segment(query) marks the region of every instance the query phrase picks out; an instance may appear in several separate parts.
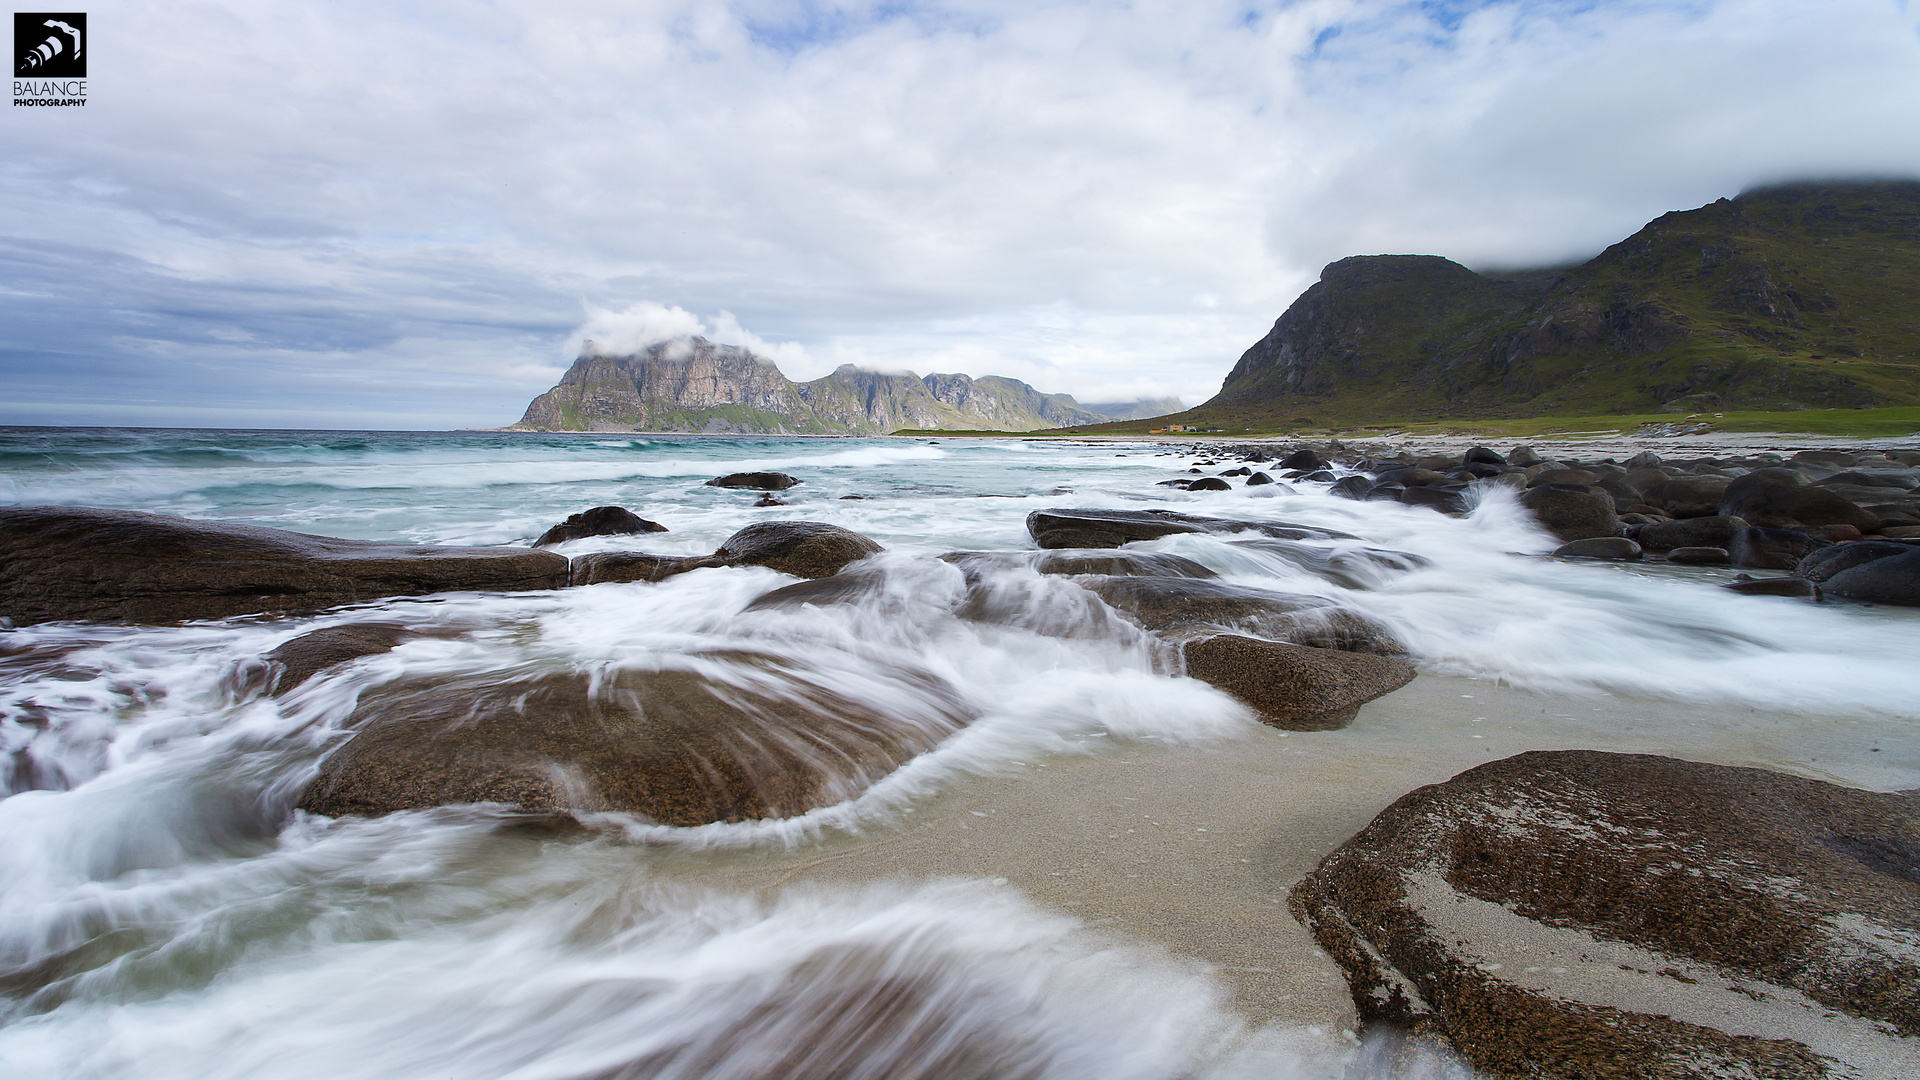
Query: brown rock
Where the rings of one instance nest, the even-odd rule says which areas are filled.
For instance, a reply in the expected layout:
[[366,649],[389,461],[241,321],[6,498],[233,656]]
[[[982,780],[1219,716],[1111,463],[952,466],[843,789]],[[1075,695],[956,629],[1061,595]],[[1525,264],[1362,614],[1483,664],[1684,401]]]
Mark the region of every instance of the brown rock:
[[964,725],[969,720],[956,696],[930,673],[874,671],[871,677],[897,680],[903,692],[891,697],[918,703],[911,715],[885,715],[816,683],[796,677],[776,658],[739,653],[707,654],[705,659],[738,668],[743,680],[719,684],[689,671],[616,671],[599,677],[570,672],[515,677],[490,674],[402,681],[363,693],[351,722],[357,733],[327,757],[297,805],[327,816],[368,815],[457,803],[500,802],[533,813],[625,812],[677,826],[791,816],[846,800]]
[[1217,633],[1239,633],[1300,645],[1389,655],[1404,654],[1405,646],[1387,628],[1319,597],[1289,594],[1207,580],[1135,577],[1085,577],[1076,580],[1140,628],[1178,638]]
[[1729,565],[1732,560],[1729,551],[1725,548],[1708,545],[1699,545],[1671,548],[1666,556],[1668,562],[1678,565]]
[[727,565],[725,561],[712,556],[679,557],[633,552],[599,552],[578,556],[571,560],[570,585],[580,586],[604,583],[654,582],[695,569]]
[[1040,548],[1111,548],[1135,541],[1149,540],[1175,534],[1252,532],[1284,539],[1359,539],[1349,534],[1291,523],[1235,520],[1189,515],[1167,510],[1134,511],[1072,508],[1035,511],[1027,515],[1027,529]]
[[1767,468],[1755,470],[1730,482],[1721,500],[1721,513],[1743,517],[1754,524],[1779,527],[1850,524],[1865,533],[1879,528],[1879,517],[1828,489],[1807,485],[1802,474],[1793,469]]
[[1781,577],[1755,578],[1741,573],[1733,581],[1721,585],[1723,589],[1744,595],[1767,596],[1808,599],[1818,602],[1823,599],[1823,588],[1815,583],[1798,577]]
[[274,666],[273,693],[278,695],[290,692],[323,669],[366,656],[387,652],[399,644],[406,634],[405,626],[395,623],[354,623],[319,629],[289,640],[267,654],[264,659]]
[[560,588],[567,582],[567,562],[561,555],[522,548],[461,547],[356,541],[249,526],[206,523],[147,513],[80,507],[0,507],[0,614],[20,624],[65,620],[147,623],[219,618],[263,612],[304,613],[386,597],[461,590],[514,591]]
[[1643,492],[1649,503],[1664,510],[1674,518],[1700,517],[1721,514],[1722,499],[1729,482],[1728,478],[1711,476],[1681,476],[1647,489]]
[[728,565],[761,565],[800,577],[815,578],[831,576],[853,562],[884,550],[879,544],[855,532],[825,523],[801,521],[771,521],[751,524],[729,537],[712,556]]
[[1662,551],[1678,548],[1704,546],[1726,548],[1735,534],[1748,527],[1748,522],[1739,517],[1709,516],[1666,521],[1645,526],[1636,535],[1636,539],[1647,550]]
[[1576,751],[1531,752],[1476,768],[1405,796],[1324,861],[1292,893],[1293,910],[1344,969],[1362,1017],[1443,1034],[1484,1076],[1622,1078],[1799,1077],[1911,1075],[1920,1057],[1909,1045],[1920,1032],[1920,971],[1903,945],[1920,930],[1920,795],[1878,794],[1781,774],[1648,756]]
[[1643,555],[1642,545],[1624,537],[1594,537],[1567,543],[1551,553],[1556,557],[1597,559],[1618,561],[1640,559]]
[[1287,730],[1330,730],[1347,726],[1357,714],[1360,705],[1406,685],[1417,674],[1411,664],[1401,658],[1279,643],[1236,635],[1216,635],[1184,642],[1181,652],[1187,674],[1223,690],[1250,707],[1264,724]]
[[970,574],[996,569],[1030,568],[1040,574],[1204,578],[1218,577],[1214,571],[1190,559],[1168,553],[1130,552],[1113,549],[1053,549],[1034,552],[950,552],[939,557]]

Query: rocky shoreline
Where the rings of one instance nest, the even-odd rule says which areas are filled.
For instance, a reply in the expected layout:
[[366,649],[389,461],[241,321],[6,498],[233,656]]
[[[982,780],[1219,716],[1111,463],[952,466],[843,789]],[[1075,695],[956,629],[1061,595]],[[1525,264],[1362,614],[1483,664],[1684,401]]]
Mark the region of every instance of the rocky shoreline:
[[[1491,1077],[1870,1076],[1920,1063],[1920,794],[1872,794],[1821,780],[1651,756],[1581,750],[1507,757],[1404,795],[1291,886],[1291,910],[1341,970],[1360,1020],[1433,1041]],[[734,651],[696,659],[711,669],[633,672],[611,680],[572,674],[395,680],[366,692],[295,805],[331,817],[480,802],[603,826],[609,810],[664,827],[788,818],[848,800],[973,721],[944,673],[901,664],[863,671],[912,706],[881,713],[773,656]],[[1735,590],[1920,607],[1920,453],[1815,450],[1678,459],[1642,452],[1622,460],[1470,446],[1446,455],[1351,447],[1212,444],[1168,485],[1189,490],[1329,483],[1335,495],[1463,514],[1486,497],[1514,497],[1563,542],[1558,559],[1731,565],[1770,573]],[[1029,551],[959,551],[918,559],[967,622],[1048,632],[1065,596],[1076,616],[1057,633],[1097,632],[1136,642],[1158,674],[1201,679],[1238,700],[1271,731],[1338,744],[1363,707],[1379,709],[1416,676],[1391,628],[1331,599],[1230,584],[1191,559],[1127,546],[1172,535],[1204,534],[1291,564],[1343,590],[1417,571],[1422,558],[1314,525],[1241,516],[1057,506],[1028,515]],[[850,603],[883,618],[896,564],[873,539],[824,522],[765,521],[740,529],[706,556],[379,544],[80,507],[0,508],[0,612],[14,627],[59,619],[141,623],[315,612],[387,597],[655,582],[689,572],[763,566],[799,580],[764,591],[747,610],[784,613]],[[261,658],[267,693],[299,696],[331,672],[406,644],[409,630],[371,618],[298,635]],[[666,531],[618,507],[597,507],[559,522],[538,544]],[[780,491],[799,481],[780,474],[737,474],[714,485]]]

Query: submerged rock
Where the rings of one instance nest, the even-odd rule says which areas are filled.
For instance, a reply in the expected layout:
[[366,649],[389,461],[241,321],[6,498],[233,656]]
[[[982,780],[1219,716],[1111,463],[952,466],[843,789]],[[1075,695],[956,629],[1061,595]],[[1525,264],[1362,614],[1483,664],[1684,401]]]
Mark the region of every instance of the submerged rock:
[[1035,552],[952,552],[940,556],[941,560],[954,565],[970,575],[993,569],[1029,568],[1041,574],[1164,577],[1204,579],[1218,577],[1214,571],[1190,559],[1169,553],[1129,552],[1112,549],[1054,549]]
[[405,680],[363,693],[350,723],[357,733],[328,756],[298,802],[300,809],[329,816],[366,815],[460,803],[503,803],[533,813],[625,812],[675,826],[793,816],[852,798],[883,776],[963,726],[969,718],[952,690],[927,673],[875,671],[872,677],[897,681],[913,712],[882,715],[869,706],[794,675],[773,657],[734,652],[704,656],[730,672],[727,682],[688,670],[616,671],[597,676],[572,671],[510,678],[494,673]]
[[773,491],[786,489],[803,482],[798,479],[785,473],[773,472],[748,472],[729,474],[709,480],[705,485],[726,488]]
[[1094,509],[1056,509],[1031,512],[1027,517],[1027,530],[1041,548],[1111,548],[1132,542],[1179,534],[1251,531],[1283,539],[1358,539],[1348,534],[1291,523],[1245,521],[1188,515],[1168,510],[1133,511]]
[[567,559],[557,554],[520,548],[438,546],[349,540],[258,527],[200,522],[142,512],[59,506],[0,507],[0,615],[20,624],[65,620],[147,623],[216,618],[267,612],[306,613],[386,597],[456,591],[517,591],[562,588],[567,582]]
[[1216,635],[1185,641],[1180,650],[1186,674],[1215,686],[1249,706],[1263,723],[1286,730],[1331,730],[1347,726],[1356,716],[1360,705],[1406,685],[1417,674],[1412,664],[1398,657],[1281,643],[1236,635]]
[[1140,628],[1176,638],[1215,633],[1243,634],[1294,644],[1388,655],[1404,654],[1406,648],[1388,628],[1319,597],[1290,594],[1214,581],[1168,578],[1126,577],[1086,577],[1075,580]]
[[319,629],[289,640],[268,653],[264,658],[274,669],[272,689],[275,696],[290,692],[322,670],[357,659],[390,651],[406,636],[406,628],[398,623],[373,622],[349,624]]
[[534,542],[533,547],[543,547],[594,536],[619,535],[669,531],[663,525],[640,517],[620,506],[601,506],[574,514],[545,532]]
[[1920,1065],[1920,972],[1911,955],[1920,935],[1920,794],[1875,794],[1793,776],[1655,757],[1576,750],[1527,753],[1476,768],[1403,797],[1324,861],[1292,893],[1293,910],[1344,970],[1362,1018],[1441,1033],[1483,1074],[1499,1077],[1797,1077],[1913,1075]]
[[1810,599],[1816,602],[1824,598],[1821,586],[1801,578],[1787,577],[1756,578],[1742,574],[1736,576],[1735,580],[1721,585],[1723,589],[1745,595]]
[[1358,589],[1372,588],[1392,577],[1431,565],[1424,557],[1405,552],[1376,548],[1331,548],[1310,542],[1264,538],[1234,541],[1235,546],[1250,549],[1281,560],[1295,567],[1347,588]]

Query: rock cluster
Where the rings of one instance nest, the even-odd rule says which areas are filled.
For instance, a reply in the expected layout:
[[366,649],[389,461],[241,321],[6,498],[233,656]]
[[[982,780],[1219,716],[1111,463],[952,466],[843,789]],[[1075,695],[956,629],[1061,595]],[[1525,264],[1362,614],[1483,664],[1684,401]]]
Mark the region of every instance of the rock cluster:
[[[1815,586],[1741,586],[1738,591],[1767,595],[1834,596],[1891,604],[1920,605],[1908,564],[1892,563],[1853,575],[1837,588],[1797,570],[1803,561],[1832,546],[1909,541],[1920,544],[1920,452],[1898,451],[1887,454],[1826,450],[1668,461],[1649,451],[1623,461],[1546,459],[1525,445],[1504,454],[1483,446],[1455,455],[1369,457],[1339,443],[1295,450],[1279,462],[1286,480],[1325,483],[1333,496],[1361,500],[1389,500],[1461,515],[1475,500],[1475,490],[1495,485],[1511,488],[1540,524],[1564,543],[1553,554],[1564,558],[1636,560],[1789,572]],[[1204,445],[1186,450],[1215,460],[1272,461],[1266,449]],[[1103,542],[1113,542],[1113,531],[1091,521],[1077,526]],[[1059,542],[1070,545],[1082,542],[1063,524]],[[1209,531],[1204,524],[1156,532]],[[1123,539],[1149,539],[1145,529],[1136,528]],[[1189,480],[1167,481],[1197,491]],[[1168,511],[1169,522],[1189,518]]]

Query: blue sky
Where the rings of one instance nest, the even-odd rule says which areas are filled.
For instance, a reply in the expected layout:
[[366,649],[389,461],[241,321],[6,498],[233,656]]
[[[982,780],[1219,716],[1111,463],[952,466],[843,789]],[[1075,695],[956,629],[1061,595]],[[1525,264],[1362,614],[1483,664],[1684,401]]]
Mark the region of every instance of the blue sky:
[[91,75],[86,109],[8,109],[0,167],[0,423],[420,427],[499,426],[558,378],[585,337],[628,342],[687,329],[764,350],[795,378],[843,364],[1005,375],[1094,401],[1174,393],[1199,402],[1326,262],[1352,253],[1433,252],[1480,267],[1543,264],[1588,256],[1663,212],[1788,177],[1920,173],[1920,14],[1893,0],[1595,0],[1230,3],[303,3],[175,2],[90,4]]

